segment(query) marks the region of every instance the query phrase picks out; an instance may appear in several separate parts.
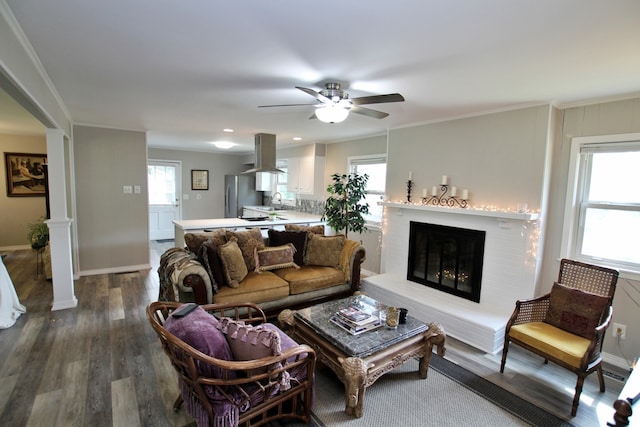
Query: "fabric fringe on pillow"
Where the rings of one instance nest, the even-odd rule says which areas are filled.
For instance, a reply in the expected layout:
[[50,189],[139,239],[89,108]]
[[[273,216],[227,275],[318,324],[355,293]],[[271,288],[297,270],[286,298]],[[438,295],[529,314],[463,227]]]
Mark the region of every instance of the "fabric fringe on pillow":
[[[287,244],[275,247],[266,247],[260,250],[254,247],[254,258],[255,268],[254,272],[260,274],[265,271],[290,267],[300,268],[293,260],[293,256],[297,250],[295,246],[291,243],[287,243]],[[263,255],[262,260],[260,255]]]
[[[218,427],[237,427],[239,422],[239,415],[240,411],[238,407],[227,402],[218,402],[210,401],[214,415],[213,426]],[[196,398],[184,384],[181,378],[179,384],[181,393],[184,403],[186,412],[195,419],[197,426],[210,426],[209,417],[200,400]]]

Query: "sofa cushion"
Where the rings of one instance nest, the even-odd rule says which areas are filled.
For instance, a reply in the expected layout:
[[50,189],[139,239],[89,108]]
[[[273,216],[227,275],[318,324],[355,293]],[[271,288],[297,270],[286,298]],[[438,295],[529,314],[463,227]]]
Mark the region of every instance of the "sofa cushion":
[[248,271],[241,251],[238,246],[236,237],[232,237],[230,241],[219,247],[219,252],[222,263],[224,276],[227,284],[232,288],[236,288],[239,286],[239,282],[243,280],[247,275]]
[[296,249],[293,260],[298,266],[302,266],[304,263],[304,254],[306,247],[308,232],[306,231],[280,231],[272,229],[268,229],[269,245],[272,246],[281,246],[289,243],[293,244]]
[[323,235],[325,234],[325,229],[324,225],[318,225],[310,226],[294,224],[285,224],[285,231],[304,231],[309,232],[314,234]]
[[310,265],[334,267],[338,267],[340,264],[340,255],[346,239],[344,235],[328,236],[322,236],[315,234],[309,234],[305,256],[305,265]]
[[293,244],[289,243],[284,245],[266,247],[261,250],[255,250],[256,264],[256,272],[266,271],[289,267],[299,268],[293,260],[294,254],[296,250]]
[[265,247],[261,232],[259,228],[254,228],[244,231],[226,231],[227,241],[234,237],[237,239],[237,243],[242,253],[247,270],[251,271],[255,270],[255,260],[254,256],[256,247],[259,251]]
[[219,246],[227,242],[226,235],[226,229],[219,229],[211,232],[195,233],[186,233],[184,236],[185,244],[189,250],[195,254],[199,254],[200,248],[202,244],[207,240],[211,238]]
[[[233,360],[231,349],[225,337],[217,328],[218,320],[199,306],[190,313],[183,317],[176,318],[169,316],[166,320],[164,326],[166,330],[197,350],[212,357],[223,360]],[[205,376],[221,377],[222,373],[221,369],[205,364],[199,364],[198,371]]]
[[213,293],[218,293],[219,288],[226,284],[224,277],[222,261],[219,254],[218,247],[213,238],[210,238],[201,245],[200,252],[200,257],[207,272],[211,280]]
[[595,328],[599,325],[603,312],[609,303],[609,298],[565,286],[556,282],[553,286],[550,295],[549,308],[546,316],[545,321],[550,324],[571,333],[576,334],[588,339],[592,339],[595,334]]
[[289,283],[276,275],[271,271],[266,271],[260,274],[251,271],[247,275],[240,283],[237,288],[225,287],[221,289],[218,293],[214,295],[214,303],[249,302],[257,303],[281,299],[289,296]]
[[291,295],[300,294],[319,289],[327,288],[345,283],[345,276],[341,269],[332,267],[318,266],[311,266],[307,265],[298,269],[294,268],[286,268],[272,271],[276,275],[289,283],[289,291]]

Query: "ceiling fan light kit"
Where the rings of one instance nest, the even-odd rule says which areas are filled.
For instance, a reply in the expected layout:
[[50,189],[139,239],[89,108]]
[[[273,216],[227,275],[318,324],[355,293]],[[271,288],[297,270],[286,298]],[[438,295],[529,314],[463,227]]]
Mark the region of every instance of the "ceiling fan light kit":
[[327,123],[339,123],[345,120],[348,116],[349,110],[341,106],[334,104],[330,104],[318,108],[315,112],[316,117],[321,121]]

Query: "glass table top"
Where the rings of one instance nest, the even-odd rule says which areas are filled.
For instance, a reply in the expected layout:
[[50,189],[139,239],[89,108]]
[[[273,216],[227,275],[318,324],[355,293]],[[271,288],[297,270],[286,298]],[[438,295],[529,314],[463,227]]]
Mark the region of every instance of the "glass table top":
[[410,316],[406,317],[406,323],[398,325],[397,329],[390,329],[383,325],[379,328],[354,335],[333,323],[330,318],[339,310],[350,306],[354,306],[375,316],[386,311],[387,306],[367,296],[361,295],[328,302],[296,311],[295,316],[296,321],[302,322],[318,334],[349,356],[363,358],[375,353],[413,336],[424,332],[429,328],[426,324]]

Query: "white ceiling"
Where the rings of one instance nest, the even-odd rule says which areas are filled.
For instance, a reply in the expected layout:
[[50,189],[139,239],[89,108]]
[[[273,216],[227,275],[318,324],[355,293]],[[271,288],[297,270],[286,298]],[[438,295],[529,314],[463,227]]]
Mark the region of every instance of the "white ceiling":
[[[599,100],[625,98],[640,94],[640,0],[398,0],[108,0],[5,0],[28,38],[75,123],[147,131],[150,145],[216,151],[207,141],[228,140],[241,144],[238,151],[251,152],[255,132],[276,133],[279,147],[294,143],[292,137],[302,137],[302,143],[335,141],[383,133],[388,129],[526,105],[549,103],[562,106]],[[341,124],[328,124],[309,119],[314,107],[257,108],[263,104],[314,103],[314,99],[293,86],[302,86],[319,90],[326,81],[339,81],[352,97],[399,92],[407,99],[403,103],[367,105],[391,115],[380,120],[354,114]],[[233,134],[223,134],[223,127],[236,129]]]

